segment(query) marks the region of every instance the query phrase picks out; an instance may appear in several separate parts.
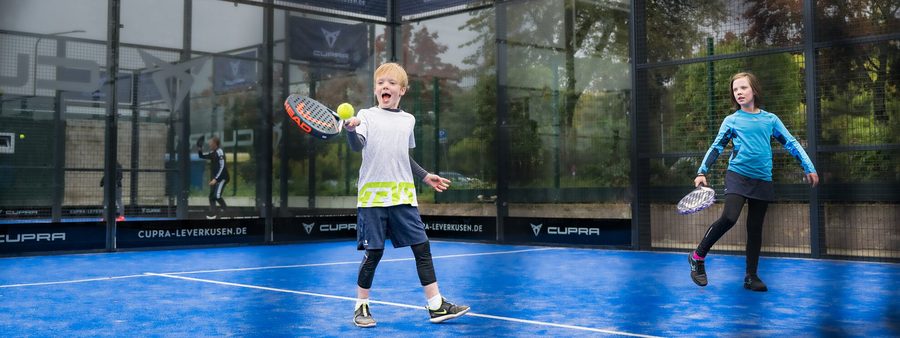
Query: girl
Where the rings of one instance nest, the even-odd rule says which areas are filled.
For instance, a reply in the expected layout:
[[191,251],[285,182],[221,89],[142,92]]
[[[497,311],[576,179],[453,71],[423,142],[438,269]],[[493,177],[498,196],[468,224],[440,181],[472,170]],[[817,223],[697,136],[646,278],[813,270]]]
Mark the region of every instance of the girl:
[[744,288],[756,291],[767,291],[767,287],[757,275],[757,270],[761,246],[762,226],[768,203],[775,199],[772,181],[772,152],[770,139],[774,137],[800,162],[811,185],[815,187],[819,181],[816,171],[804,149],[792,136],[778,117],[760,108],[762,101],[759,83],[755,76],[749,73],[738,73],[732,77],[730,87],[732,92],[731,99],[736,111],[725,118],[713,143],[707,152],[694,180],[695,186],[707,185],[705,175],[729,142],[733,141],[733,148],[725,178],[726,192],[724,209],[721,217],[711,225],[696,250],[689,254],[692,280],[699,286],[707,285],[704,258],[712,246],[736,223],[746,201],[748,205],[746,257],[746,274],[744,280]]

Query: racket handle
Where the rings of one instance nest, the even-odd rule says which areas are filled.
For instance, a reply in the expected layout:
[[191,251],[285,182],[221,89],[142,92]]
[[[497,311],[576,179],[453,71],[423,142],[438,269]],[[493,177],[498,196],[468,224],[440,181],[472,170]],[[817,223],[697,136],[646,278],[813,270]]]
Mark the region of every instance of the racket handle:
[[[705,175],[699,174],[698,175],[694,180],[695,186],[695,187],[708,186],[708,183],[706,178]],[[699,183],[698,181],[699,179]]]

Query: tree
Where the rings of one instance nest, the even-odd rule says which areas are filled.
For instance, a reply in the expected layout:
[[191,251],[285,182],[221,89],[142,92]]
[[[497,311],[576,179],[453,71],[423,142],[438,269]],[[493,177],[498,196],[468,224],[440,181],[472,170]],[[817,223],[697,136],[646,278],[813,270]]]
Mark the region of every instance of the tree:
[[[820,144],[833,145],[862,145],[895,144],[900,142],[900,133],[895,132],[900,126],[900,100],[896,100],[900,78],[900,45],[895,40],[874,43],[842,44],[817,49],[817,68],[804,70],[816,72],[820,123]],[[900,25],[900,3],[892,0],[875,0],[845,1],[827,0],[816,2],[816,25],[815,38],[817,42],[876,35],[890,32]],[[890,151],[847,151],[824,156],[827,170],[824,174],[830,182],[862,182],[874,180],[897,180],[889,174],[897,172],[897,166],[892,164]],[[782,12],[767,10],[782,3],[775,0],[755,0],[745,17],[752,22],[751,37],[758,42],[777,36],[786,17],[783,13],[789,12],[789,27],[801,27],[800,10],[796,6]]]
[[[816,70],[820,82],[826,86],[821,87],[823,99],[829,99],[848,94],[853,82],[867,82],[862,90],[871,90],[871,114],[876,122],[886,124],[890,119],[887,101],[889,96],[888,91],[897,86],[900,72],[895,69],[899,59],[900,45],[893,43],[884,43],[865,46],[851,46],[845,45],[819,49],[819,65],[824,65]],[[816,16],[816,41],[849,37],[881,34],[893,27],[900,27],[900,2],[888,0],[833,1],[817,1]],[[743,16],[751,22],[751,29],[747,32],[752,41],[759,43],[799,43],[798,32],[802,26],[802,13],[799,2],[782,0],[754,0]]]

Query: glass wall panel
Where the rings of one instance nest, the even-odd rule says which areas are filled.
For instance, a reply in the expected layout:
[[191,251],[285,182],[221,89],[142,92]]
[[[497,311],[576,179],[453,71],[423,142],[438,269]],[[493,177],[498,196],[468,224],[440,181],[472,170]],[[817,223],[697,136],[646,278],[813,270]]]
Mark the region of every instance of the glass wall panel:
[[[106,79],[106,42],[107,2],[102,0],[73,1],[54,1],[3,1],[0,5],[0,209],[4,210],[2,217],[20,221],[50,222],[62,219],[99,220],[102,212],[103,191],[99,184],[103,175],[105,106],[108,89],[102,85]],[[118,88],[127,92],[127,87]]]
[[[262,162],[270,160],[262,157],[264,148],[273,146],[262,143],[264,130],[262,125],[263,115],[271,112],[263,112],[262,74],[263,8],[258,6],[240,5],[212,0],[196,0],[192,2],[191,39],[191,70],[194,80],[190,87],[189,110],[184,116],[189,116],[191,157],[191,174],[200,184],[192,182],[190,204],[193,210],[202,210],[209,206],[210,189],[219,189],[228,206],[223,215],[259,215],[257,208],[262,206],[263,176],[269,174],[258,171]],[[208,142],[214,138],[218,138],[228,178],[224,186],[210,182],[216,173],[211,172],[217,165],[209,165],[215,160],[199,158],[196,145],[199,138],[203,138],[202,152],[206,154],[214,150]],[[238,23],[230,25],[225,22]]]
[[[311,97],[335,110],[340,103],[349,102],[357,111],[373,106],[373,73],[376,66],[387,60],[386,27],[382,25],[277,10],[275,15],[276,57],[276,92],[277,100],[275,120],[276,151],[273,163],[276,205],[295,208],[356,209],[357,181],[361,155],[350,150],[345,135],[326,140],[315,139],[304,133],[285,117],[281,101],[292,93]],[[282,189],[286,190],[286,200],[281,201]]]
[[496,90],[494,30],[494,11],[489,9],[434,19],[402,26],[402,63],[410,77],[410,87],[400,104],[402,108],[416,117],[416,146],[410,153],[428,171],[452,180],[451,190],[438,194],[426,185],[420,184],[418,197],[424,213],[440,214],[444,213],[455,214],[494,215],[496,209],[490,203],[496,194],[496,149],[495,145],[496,115]]
[[[523,1],[509,5],[507,32],[509,37],[509,112],[511,123],[510,183],[511,215],[534,215],[535,210],[547,217],[628,218],[630,213],[627,194],[630,172],[628,112],[631,86],[628,50],[628,3],[590,1]],[[546,204],[602,204],[563,208],[547,205]]]

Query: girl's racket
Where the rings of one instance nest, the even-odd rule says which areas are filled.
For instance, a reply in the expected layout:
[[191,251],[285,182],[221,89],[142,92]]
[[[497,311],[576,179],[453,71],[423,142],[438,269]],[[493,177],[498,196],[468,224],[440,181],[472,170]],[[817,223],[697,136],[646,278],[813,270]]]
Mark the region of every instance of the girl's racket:
[[343,124],[338,114],[317,101],[310,98],[292,94],[284,102],[286,112],[301,130],[317,138],[327,139],[336,135],[342,131]]
[[695,213],[707,208],[713,204],[715,199],[715,191],[712,189],[703,185],[701,185],[689,193],[680,200],[676,208],[677,208],[678,213],[683,215]]

